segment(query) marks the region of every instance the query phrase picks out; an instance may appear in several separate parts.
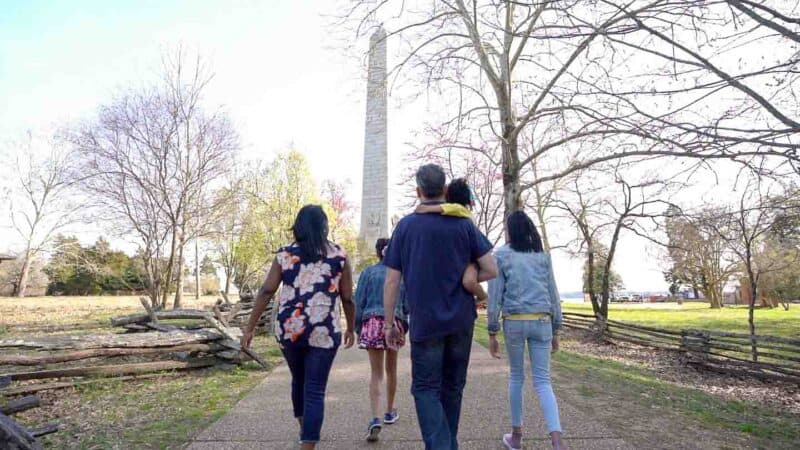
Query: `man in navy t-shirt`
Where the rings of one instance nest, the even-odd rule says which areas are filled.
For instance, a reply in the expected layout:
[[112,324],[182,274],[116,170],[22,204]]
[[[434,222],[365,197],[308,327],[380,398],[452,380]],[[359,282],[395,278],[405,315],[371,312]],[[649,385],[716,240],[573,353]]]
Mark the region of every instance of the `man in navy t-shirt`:
[[[458,448],[457,435],[463,389],[465,385],[472,342],[474,322],[477,317],[474,298],[462,285],[462,275],[470,262],[477,262],[479,268],[478,281],[486,281],[496,276],[497,268],[491,252],[492,247],[471,220],[434,214],[411,214],[399,222],[390,241],[384,261],[387,268],[384,295],[387,340],[391,342],[397,338],[397,330],[392,327],[396,301],[402,277],[409,309],[412,371],[412,389],[420,427],[427,450],[454,450]],[[425,204],[443,203],[445,192],[445,173],[439,165],[430,164],[420,167],[416,175],[418,197]]]

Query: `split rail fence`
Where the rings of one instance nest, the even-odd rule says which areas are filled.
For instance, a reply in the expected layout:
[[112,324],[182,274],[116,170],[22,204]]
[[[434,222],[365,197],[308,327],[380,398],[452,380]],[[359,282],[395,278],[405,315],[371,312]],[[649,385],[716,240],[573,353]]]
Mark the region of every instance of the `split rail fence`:
[[564,324],[566,328],[586,331],[599,336],[603,339],[611,342],[618,341],[636,344],[641,346],[680,353],[686,363],[692,366],[727,374],[749,376],[767,379],[785,381],[800,384],[800,339],[763,335],[752,336],[745,334],[693,329],[673,330],[635,324],[613,320],[604,320],[605,326],[592,315],[564,312]]

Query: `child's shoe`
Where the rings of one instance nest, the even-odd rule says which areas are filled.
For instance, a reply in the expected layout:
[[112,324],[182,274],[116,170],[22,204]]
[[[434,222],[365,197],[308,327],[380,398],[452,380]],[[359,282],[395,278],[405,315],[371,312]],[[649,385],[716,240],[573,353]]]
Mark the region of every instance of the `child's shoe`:
[[394,409],[389,413],[385,413],[383,421],[384,424],[392,424],[396,423],[399,419],[399,415],[396,409]]
[[379,440],[378,436],[382,428],[381,422],[379,418],[374,418],[370,423],[367,434],[366,439],[369,442],[375,442]]

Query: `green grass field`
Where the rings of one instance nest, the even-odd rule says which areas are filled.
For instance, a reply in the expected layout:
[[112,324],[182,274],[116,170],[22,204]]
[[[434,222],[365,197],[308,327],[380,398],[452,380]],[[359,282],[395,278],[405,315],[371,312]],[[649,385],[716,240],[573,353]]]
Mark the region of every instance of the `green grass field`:
[[[727,332],[748,333],[748,311],[746,306],[727,306],[721,309],[710,309],[708,304],[691,302],[680,305],[675,303],[637,304],[609,304],[609,319],[669,329],[703,329]],[[760,335],[771,335],[789,337],[800,337],[800,305],[795,304],[787,311],[782,308],[756,308],[755,315],[756,333]],[[587,303],[575,303],[563,302],[562,307],[564,312],[592,314],[591,304]]]

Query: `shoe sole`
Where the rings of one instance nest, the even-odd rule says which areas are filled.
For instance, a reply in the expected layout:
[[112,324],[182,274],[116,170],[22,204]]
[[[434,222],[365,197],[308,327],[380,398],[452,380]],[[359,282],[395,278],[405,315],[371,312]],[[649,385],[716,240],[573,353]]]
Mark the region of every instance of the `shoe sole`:
[[392,420],[388,421],[384,419],[383,423],[389,425],[396,423],[399,419],[399,417],[397,417]]
[[503,443],[507,450],[521,450],[521,446],[520,448],[516,448],[511,445],[505,438],[501,438],[501,442]]
[[368,433],[368,435],[366,439],[368,442],[375,442],[379,440],[379,434],[381,430],[381,426],[378,426],[371,428]]

